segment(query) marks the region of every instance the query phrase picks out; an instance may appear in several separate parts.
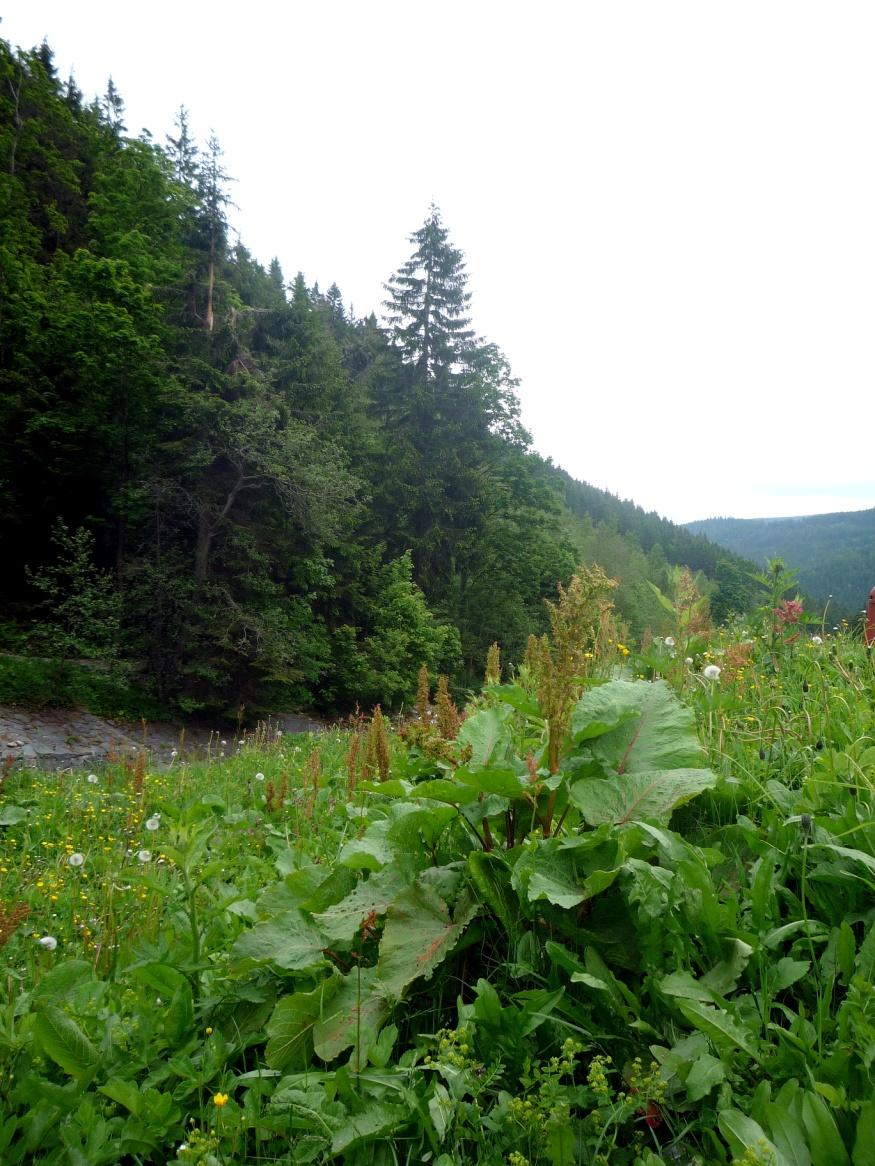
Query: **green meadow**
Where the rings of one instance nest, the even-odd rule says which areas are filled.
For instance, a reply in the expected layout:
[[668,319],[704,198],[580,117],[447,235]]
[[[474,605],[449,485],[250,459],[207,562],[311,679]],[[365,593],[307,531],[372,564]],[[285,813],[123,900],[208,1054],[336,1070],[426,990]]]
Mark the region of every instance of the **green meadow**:
[[483,688],[457,709],[443,680],[420,673],[417,707],[395,724],[376,712],[319,735],[285,736],[265,727],[223,738],[203,761],[153,767],[145,755],[111,760],[94,772],[42,773],[9,767],[2,784],[0,1157],[5,1164],[190,1163],[508,1164],[721,1163],[748,1166],[868,1166],[875,1161],[875,804],[872,659],[851,630],[809,623],[792,601],[765,602],[756,619],[712,632],[692,596],[670,602],[674,634],[635,647],[622,641],[613,622],[610,583],[597,569],[578,573],[550,610],[551,634],[530,641],[524,665],[508,671],[491,651]]

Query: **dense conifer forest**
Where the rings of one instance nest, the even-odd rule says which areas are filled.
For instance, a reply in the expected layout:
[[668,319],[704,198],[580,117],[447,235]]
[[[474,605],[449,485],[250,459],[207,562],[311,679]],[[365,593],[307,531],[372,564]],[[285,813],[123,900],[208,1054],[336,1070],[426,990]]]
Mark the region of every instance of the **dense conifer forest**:
[[800,585],[817,605],[828,605],[833,617],[853,619],[859,615],[875,582],[875,509],[791,518],[755,519],[713,518],[690,524],[689,529],[759,563],[779,555],[797,570]]
[[631,637],[665,618],[651,583],[665,589],[672,564],[690,567],[718,620],[750,604],[751,585],[745,562],[698,536],[569,476],[531,451],[508,358],[475,330],[463,259],[434,205],[411,237],[411,258],[388,279],[380,315],[353,316],[335,283],[324,288],[283,272],[276,259],[265,270],[228,231],[229,185],[219,141],[195,142],[184,108],[165,143],[126,133],[123,99],[111,81],[104,96],[92,101],[58,76],[48,45],[24,52],[0,40],[0,527],[4,568],[0,576],[0,648],[7,656],[104,660],[136,677],[149,699],[164,709],[246,715],[295,706],[335,710],[408,701],[421,663],[464,686],[480,673],[489,644],[499,642],[505,660],[520,660],[529,636],[546,628],[545,600],[581,561],[598,562],[620,581],[616,607]]

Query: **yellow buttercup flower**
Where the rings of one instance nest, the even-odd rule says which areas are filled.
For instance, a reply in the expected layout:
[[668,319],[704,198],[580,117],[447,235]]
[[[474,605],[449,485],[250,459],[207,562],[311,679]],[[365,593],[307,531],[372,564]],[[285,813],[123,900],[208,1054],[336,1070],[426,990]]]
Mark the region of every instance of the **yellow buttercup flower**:
[[227,1103],[229,1099],[228,1095],[223,1093],[216,1093],[213,1098],[213,1104],[218,1107],[224,1107]]

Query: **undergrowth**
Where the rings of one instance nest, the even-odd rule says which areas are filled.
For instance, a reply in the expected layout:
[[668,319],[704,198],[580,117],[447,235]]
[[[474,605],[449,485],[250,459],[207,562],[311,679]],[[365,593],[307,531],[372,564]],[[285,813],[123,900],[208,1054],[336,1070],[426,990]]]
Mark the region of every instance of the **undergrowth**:
[[492,652],[485,686],[461,711],[423,676],[416,718],[395,732],[378,713],[340,731],[315,736],[237,735],[220,756],[158,770],[144,757],[116,761],[93,773],[7,771],[1,800],[0,927],[5,991],[0,1020],[0,1155],[4,1163],[404,1163],[463,1164],[682,1163],[793,1166],[867,1166],[875,1160],[875,895],[875,742],[870,731],[875,682],[870,654],[846,629],[813,628],[775,593],[754,621],[713,633],[691,593],[667,606],[671,632],[631,651],[612,624],[609,581],[597,571],[580,573],[554,606],[551,638],[531,642],[525,665],[508,678]]

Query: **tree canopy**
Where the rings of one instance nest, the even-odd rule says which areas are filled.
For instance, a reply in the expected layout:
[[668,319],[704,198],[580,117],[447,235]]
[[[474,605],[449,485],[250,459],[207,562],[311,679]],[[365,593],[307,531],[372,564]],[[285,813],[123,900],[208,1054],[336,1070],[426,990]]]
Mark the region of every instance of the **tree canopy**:
[[[297,704],[339,709],[379,702],[397,707],[412,698],[421,663],[463,685],[477,675],[493,640],[520,661],[529,635],[546,629],[545,602],[583,557],[621,575],[619,606],[633,631],[657,618],[645,580],[662,585],[668,563],[686,563],[743,603],[728,553],[567,476],[529,451],[511,366],[502,351],[475,331],[464,261],[434,205],[411,239],[411,257],[387,280],[386,318],[355,317],[335,283],[324,294],[299,274],[289,283],[276,259],[265,270],[227,229],[230,187],[218,139],[194,142],[184,107],[164,148],[147,136],[126,136],[123,99],[111,80],[103,97],[88,104],[73,82],[60,82],[48,46],[23,52],[0,40],[0,532],[6,554],[0,585],[0,645],[84,654],[95,650],[132,668],[168,707],[252,714]],[[62,612],[77,612],[64,638]]]

